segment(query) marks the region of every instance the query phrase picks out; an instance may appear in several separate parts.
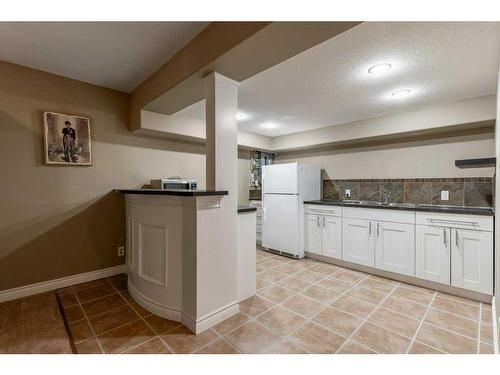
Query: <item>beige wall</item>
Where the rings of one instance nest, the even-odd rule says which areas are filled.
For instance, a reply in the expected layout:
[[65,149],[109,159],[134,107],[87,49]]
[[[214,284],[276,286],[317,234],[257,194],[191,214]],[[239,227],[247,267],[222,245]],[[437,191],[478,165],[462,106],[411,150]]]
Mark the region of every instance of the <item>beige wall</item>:
[[294,155],[278,156],[277,163],[296,161],[319,165],[323,170],[323,178],[341,179],[358,178],[391,178],[460,177],[493,176],[495,168],[473,169],[459,169],[454,166],[454,160],[459,159],[481,157],[491,157],[495,152],[493,134],[481,135],[482,136],[449,138],[443,140],[379,146],[375,148],[352,149],[339,151],[306,152]]
[[249,196],[250,174],[249,175],[250,168],[250,159],[243,159],[239,158],[238,161],[238,205],[248,205],[249,201]]
[[[0,62],[0,208],[0,290],[112,266],[122,263],[124,259],[117,257],[117,246],[125,244],[124,206],[123,197],[112,192],[115,187],[138,187],[151,178],[178,175],[195,178],[205,185],[205,146],[171,142],[133,135],[128,130],[128,115],[129,95],[4,62]],[[90,116],[93,138],[94,165],[89,167],[45,166],[43,160],[42,111],[51,111]]]

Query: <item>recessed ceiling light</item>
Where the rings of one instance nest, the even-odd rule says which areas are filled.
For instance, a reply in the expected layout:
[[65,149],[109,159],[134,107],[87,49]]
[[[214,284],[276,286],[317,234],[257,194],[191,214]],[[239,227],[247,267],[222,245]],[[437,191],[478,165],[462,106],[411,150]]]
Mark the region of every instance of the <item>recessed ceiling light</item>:
[[373,75],[379,75],[384,73],[388,71],[392,68],[392,65],[388,63],[381,63],[373,66],[368,69],[368,73],[372,74]]
[[391,96],[394,98],[403,98],[408,96],[411,95],[412,91],[408,89],[401,89],[403,90],[398,90],[392,93]]
[[271,122],[264,122],[266,123],[262,123],[260,126],[265,129],[274,129],[278,127],[279,126],[275,123]]
[[239,121],[243,121],[248,119],[249,117],[246,113],[240,112],[238,112],[236,116],[236,119]]

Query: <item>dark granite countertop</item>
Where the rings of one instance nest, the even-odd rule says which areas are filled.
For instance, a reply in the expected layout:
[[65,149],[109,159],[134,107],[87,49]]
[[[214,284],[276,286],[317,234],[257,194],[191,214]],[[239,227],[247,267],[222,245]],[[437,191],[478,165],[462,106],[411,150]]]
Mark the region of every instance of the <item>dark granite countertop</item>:
[[253,212],[257,210],[257,208],[252,206],[243,205],[239,205],[238,208],[237,212],[240,213]]
[[442,205],[418,204],[399,204],[395,203],[387,205],[379,204],[375,202],[359,201],[324,200],[316,200],[312,201],[304,201],[305,204],[330,205],[348,207],[359,207],[368,208],[385,209],[400,210],[415,211],[432,212],[449,213],[464,214],[477,215],[494,216],[494,209],[487,207],[446,206]]
[[228,191],[197,190],[177,189],[115,189],[116,193],[132,194],[153,195],[159,195],[182,196],[192,197],[195,196],[219,196],[228,195]]

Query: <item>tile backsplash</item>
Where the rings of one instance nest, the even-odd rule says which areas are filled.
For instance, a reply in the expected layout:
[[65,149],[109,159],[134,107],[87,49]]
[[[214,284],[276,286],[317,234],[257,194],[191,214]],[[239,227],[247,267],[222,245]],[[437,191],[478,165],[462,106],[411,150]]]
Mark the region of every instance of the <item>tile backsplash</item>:
[[[493,207],[493,177],[475,177],[473,178],[433,178],[379,179],[353,179],[323,180],[323,199],[346,199],[344,190],[349,189],[351,194],[350,200],[383,201],[385,192],[390,193],[390,202],[428,204],[440,204],[479,207]],[[441,191],[449,191],[449,200],[441,200]]]

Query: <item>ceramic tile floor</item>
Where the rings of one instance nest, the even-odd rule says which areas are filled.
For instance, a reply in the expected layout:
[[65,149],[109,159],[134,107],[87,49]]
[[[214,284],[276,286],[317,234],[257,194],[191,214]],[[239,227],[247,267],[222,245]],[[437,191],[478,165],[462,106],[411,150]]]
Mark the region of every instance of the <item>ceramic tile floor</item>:
[[257,250],[257,295],[240,304],[240,313],[198,335],[193,335],[182,325],[149,313],[133,301],[127,291],[125,274],[61,289],[59,293],[78,353],[390,353],[492,353],[491,305],[481,303],[308,259],[298,261]]

